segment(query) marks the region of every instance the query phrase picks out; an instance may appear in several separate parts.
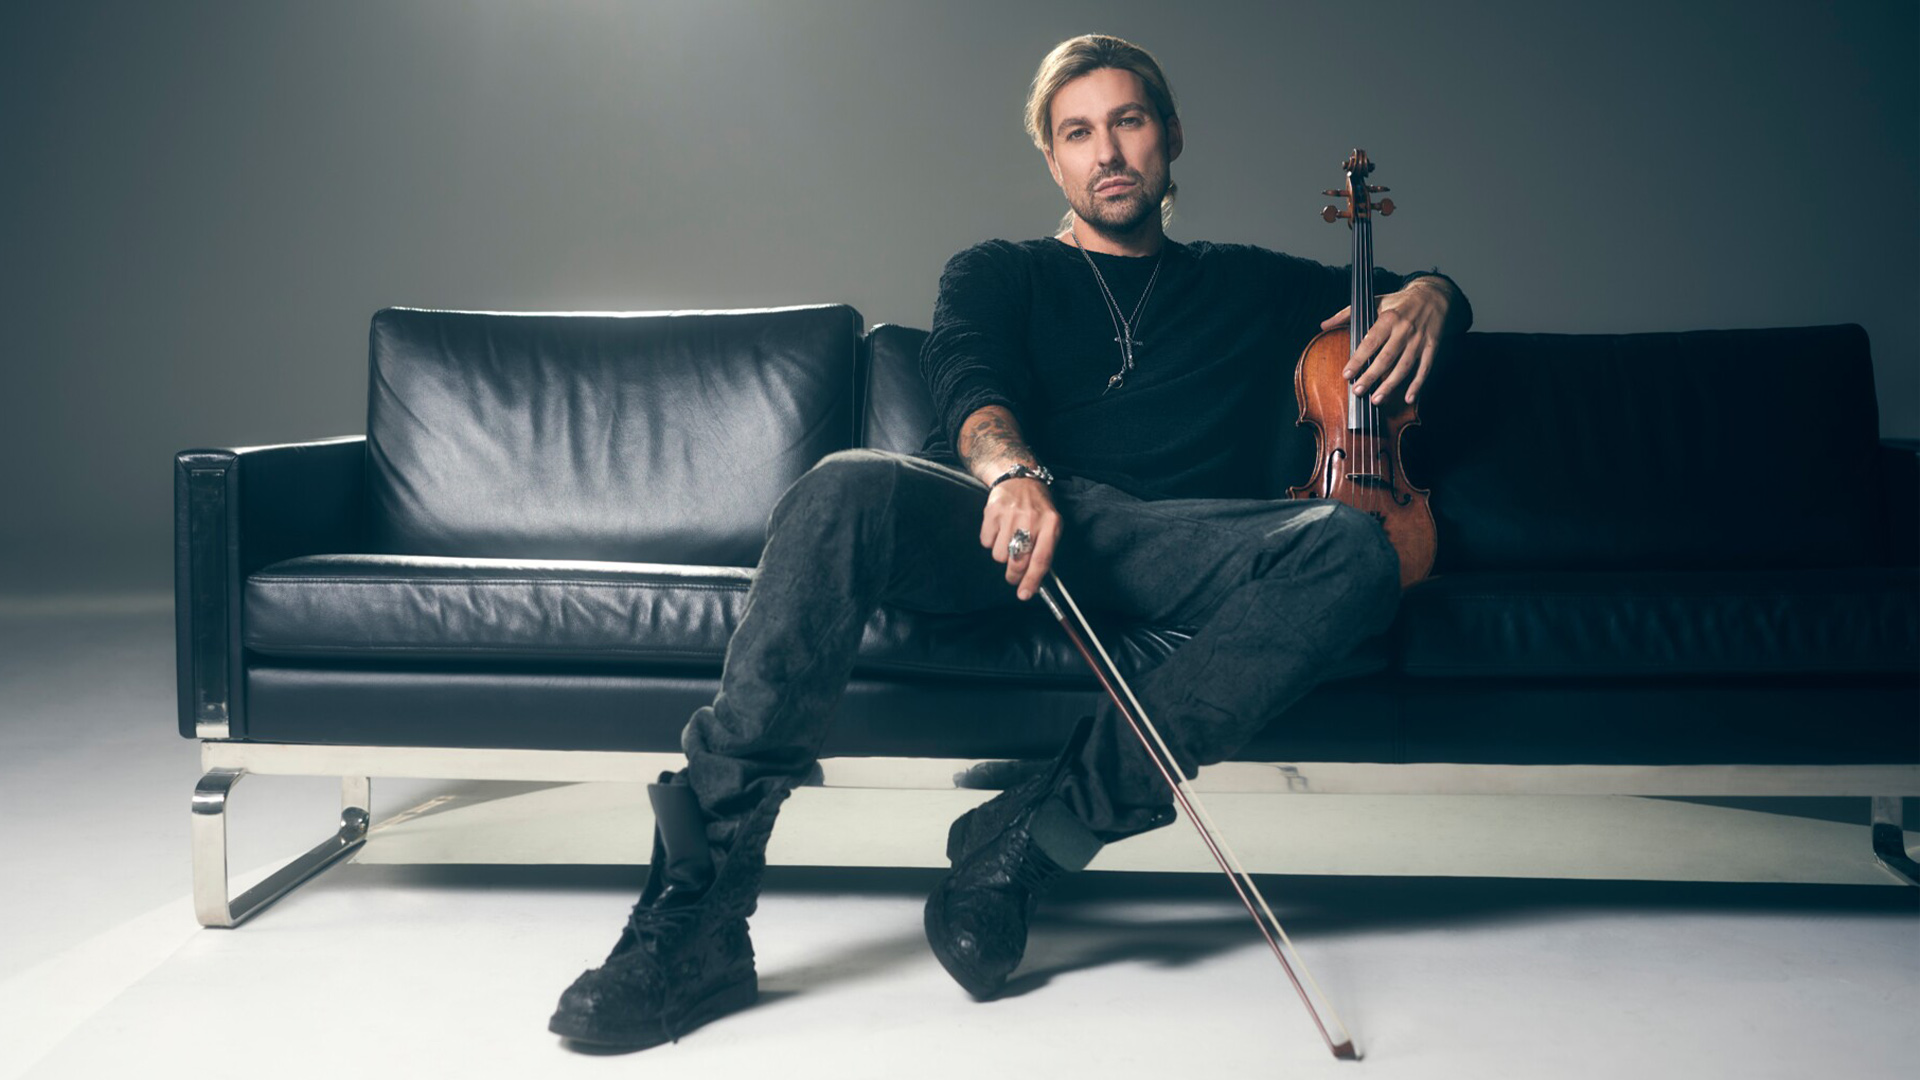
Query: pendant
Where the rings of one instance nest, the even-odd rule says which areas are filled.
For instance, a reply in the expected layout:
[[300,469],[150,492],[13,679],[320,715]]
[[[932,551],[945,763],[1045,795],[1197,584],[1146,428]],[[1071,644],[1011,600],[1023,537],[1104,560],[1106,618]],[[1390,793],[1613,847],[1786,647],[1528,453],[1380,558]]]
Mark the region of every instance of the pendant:
[[1120,370],[1111,376],[1103,394],[1124,385],[1124,376],[1134,368],[1133,348],[1140,343],[1128,336],[1124,335],[1113,339],[1120,347],[1123,362]]

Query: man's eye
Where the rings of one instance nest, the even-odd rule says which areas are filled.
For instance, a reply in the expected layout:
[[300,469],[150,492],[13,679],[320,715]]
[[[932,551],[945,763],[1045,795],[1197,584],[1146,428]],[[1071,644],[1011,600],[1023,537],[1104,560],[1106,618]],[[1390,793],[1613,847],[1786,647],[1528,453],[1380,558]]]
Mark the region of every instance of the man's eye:
[[1076,129],[1071,131],[1065,136],[1067,140],[1071,141],[1077,139],[1087,133],[1084,129]]
[[1141,118],[1137,116],[1129,116],[1121,118],[1120,123],[1123,125],[1133,125],[1137,126],[1141,122]]

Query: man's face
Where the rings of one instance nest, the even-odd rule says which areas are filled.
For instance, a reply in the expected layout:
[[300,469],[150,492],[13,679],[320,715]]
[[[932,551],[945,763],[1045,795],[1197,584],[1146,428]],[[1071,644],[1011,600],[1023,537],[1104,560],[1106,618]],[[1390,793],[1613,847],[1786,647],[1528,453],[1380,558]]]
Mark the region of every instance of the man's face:
[[1050,148],[1046,155],[1050,172],[1079,218],[1103,233],[1121,237],[1136,232],[1156,214],[1170,182],[1169,165],[1182,149],[1178,122],[1164,126],[1137,74],[1105,67],[1069,81],[1053,97],[1050,112]]

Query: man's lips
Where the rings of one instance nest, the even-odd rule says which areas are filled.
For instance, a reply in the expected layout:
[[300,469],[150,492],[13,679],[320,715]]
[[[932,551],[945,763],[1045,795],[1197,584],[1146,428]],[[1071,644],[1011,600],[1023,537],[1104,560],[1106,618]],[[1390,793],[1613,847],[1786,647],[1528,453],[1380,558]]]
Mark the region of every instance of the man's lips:
[[1135,181],[1125,178],[1111,178],[1098,184],[1094,190],[1096,194],[1106,194],[1138,186]]

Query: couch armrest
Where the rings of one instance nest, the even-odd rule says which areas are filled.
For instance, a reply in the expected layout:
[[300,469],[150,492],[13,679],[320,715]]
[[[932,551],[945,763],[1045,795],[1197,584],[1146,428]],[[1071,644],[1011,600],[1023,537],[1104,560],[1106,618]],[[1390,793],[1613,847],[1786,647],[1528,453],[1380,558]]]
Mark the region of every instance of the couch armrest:
[[180,733],[191,738],[230,738],[244,735],[244,690],[241,680],[241,582],[260,566],[300,555],[361,550],[365,547],[366,437],[351,437],[253,448],[182,451],[175,457],[175,595],[178,705]]
[[1882,480],[1885,558],[1888,565],[1911,566],[1920,563],[1920,440],[1910,439],[1882,438],[1880,448],[1880,468]]

